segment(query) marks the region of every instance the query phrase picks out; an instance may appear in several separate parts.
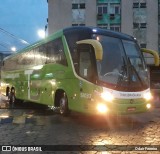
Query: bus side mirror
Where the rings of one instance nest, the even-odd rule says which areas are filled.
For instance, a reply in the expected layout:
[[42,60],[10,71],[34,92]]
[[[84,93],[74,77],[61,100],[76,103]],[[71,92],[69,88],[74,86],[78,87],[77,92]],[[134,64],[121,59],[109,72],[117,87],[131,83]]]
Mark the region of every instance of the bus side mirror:
[[87,39],[85,40],[78,41],[76,42],[78,45],[83,44],[87,44],[92,45],[92,46],[94,49],[95,54],[96,58],[96,60],[100,60],[101,61],[103,57],[103,49],[101,43],[99,41],[91,39]]
[[141,52],[148,53],[154,56],[154,64],[155,66],[159,66],[160,62],[159,57],[159,55],[156,51],[144,48],[141,48]]

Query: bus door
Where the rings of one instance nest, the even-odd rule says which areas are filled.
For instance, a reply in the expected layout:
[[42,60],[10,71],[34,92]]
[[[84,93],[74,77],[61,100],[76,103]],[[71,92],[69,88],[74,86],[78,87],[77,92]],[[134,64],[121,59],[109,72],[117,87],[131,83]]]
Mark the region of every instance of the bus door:
[[[83,104],[83,108],[88,109],[91,101],[92,96],[96,87],[97,75],[96,59],[100,59],[97,57],[102,57],[102,49],[100,44],[94,40],[85,40],[83,41],[79,41],[78,44],[77,48],[78,56],[78,69],[76,69],[77,73],[82,79],[79,84],[80,86],[80,99],[82,100]],[[97,51],[98,53],[97,46],[100,48],[99,53],[98,55],[96,52]]]
[[30,82],[30,77],[33,72],[33,70],[27,70],[26,69],[25,74],[27,77],[27,87],[28,91],[27,89],[28,93],[28,99],[30,99],[30,84],[31,80]]

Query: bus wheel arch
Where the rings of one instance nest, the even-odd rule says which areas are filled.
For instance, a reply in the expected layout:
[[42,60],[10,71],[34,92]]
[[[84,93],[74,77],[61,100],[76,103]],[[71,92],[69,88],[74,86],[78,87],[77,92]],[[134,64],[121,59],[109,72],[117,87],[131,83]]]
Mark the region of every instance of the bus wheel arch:
[[69,114],[68,103],[68,99],[65,91],[61,89],[58,89],[55,94],[54,106],[59,108],[59,111],[61,115],[66,116]]

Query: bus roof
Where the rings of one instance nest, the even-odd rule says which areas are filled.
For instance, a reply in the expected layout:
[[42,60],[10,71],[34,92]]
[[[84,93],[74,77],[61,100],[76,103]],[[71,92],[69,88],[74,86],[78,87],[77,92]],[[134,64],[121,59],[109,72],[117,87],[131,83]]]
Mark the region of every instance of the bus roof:
[[110,30],[94,27],[78,26],[74,26],[76,27],[69,27],[58,31],[47,37],[46,38],[34,43],[34,44],[28,46],[20,50],[16,53],[6,57],[5,59],[4,57],[4,60],[9,59],[7,58],[13,57],[20,54],[21,53],[22,53],[34,47],[36,47],[40,45],[48,42],[62,35],[63,33],[64,35],[67,34],[72,33],[76,31],[77,32],[81,32],[79,33],[86,32],[92,34],[98,34],[114,37],[127,40],[131,40],[131,41],[135,40],[134,37],[131,36],[120,32],[117,32]]
[[81,31],[85,32],[86,31],[93,34],[93,33],[95,34],[99,33],[98,34],[109,36],[118,38],[127,40],[131,40],[131,41],[135,40],[135,38],[129,35],[123,33],[110,30],[106,29],[105,29],[94,27],[78,26],[74,26],[76,27],[72,27],[66,28],[63,30],[64,34],[72,33],[73,32],[77,31]]

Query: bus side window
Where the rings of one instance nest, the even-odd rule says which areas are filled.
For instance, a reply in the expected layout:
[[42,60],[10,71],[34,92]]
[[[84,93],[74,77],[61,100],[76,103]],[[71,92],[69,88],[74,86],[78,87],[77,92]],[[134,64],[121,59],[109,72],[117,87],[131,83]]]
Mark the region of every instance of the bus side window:
[[46,55],[47,59],[47,63],[56,63],[64,65],[67,65],[67,61],[64,53],[63,43],[61,39],[62,38],[59,38],[55,40],[48,43],[47,46],[47,51]]
[[54,54],[54,46],[53,42],[50,42],[48,43],[47,44],[46,56],[47,58],[46,62],[47,64],[50,63],[55,63]]
[[34,54],[36,65],[42,65],[46,63],[46,56],[45,52],[46,54],[46,49],[45,45],[42,45],[34,49]]
[[41,45],[39,48],[39,63],[41,64],[45,64],[46,62],[46,45]]

